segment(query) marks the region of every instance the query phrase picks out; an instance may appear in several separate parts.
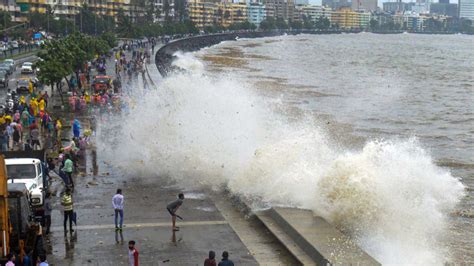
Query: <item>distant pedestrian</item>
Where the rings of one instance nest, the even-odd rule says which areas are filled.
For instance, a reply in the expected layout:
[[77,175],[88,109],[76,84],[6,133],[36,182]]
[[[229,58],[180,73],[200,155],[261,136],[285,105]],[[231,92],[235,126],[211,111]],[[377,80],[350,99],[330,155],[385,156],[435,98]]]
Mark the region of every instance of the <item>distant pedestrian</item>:
[[128,253],[129,257],[129,266],[139,266],[139,253],[137,249],[135,248],[135,244],[136,244],[134,240],[130,240],[132,241],[129,241],[129,249]]
[[176,216],[177,218],[176,212],[178,209],[183,203],[184,199],[184,195],[183,193],[179,193],[178,197],[179,198],[174,201],[170,203],[167,205],[167,209],[170,214],[172,217],[172,230],[175,231],[179,231],[179,227],[176,226]]
[[[116,231],[120,231],[122,230],[123,222],[123,212],[124,202],[124,198],[122,194],[122,190],[121,189],[117,189],[117,191],[115,195],[113,196],[112,200],[112,204],[114,209],[115,215],[115,225]],[[120,222],[118,225],[118,216],[120,216]]]
[[216,260],[215,259],[215,255],[216,255],[214,251],[210,250],[212,251],[209,251],[209,257],[205,260],[204,265],[205,266],[217,266]]
[[39,150],[41,149],[40,138],[40,133],[38,128],[35,123],[32,127],[30,132],[31,146],[33,150]]
[[48,262],[46,260],[46,255],[42,254],[38,256],[40,257],[38,258],[39,262],[38,266],[49,266]]
[[62,169],[62,170],[66,175],[68,180],[68,184],[66,185],[70,185],[73,189],[74,188],[74,184],[72,176],[73,171],[73,167],[74,165],[70,155],[68,154],[65,155],[66,160],[64,162],[64,166]]
[[5,266],[15,266],[15,262],[16,258],[14,254],[13,253],[9,253],[7,256],[7,264],[6,262]]
[[21,265],[26,266],[32,266],[31,250],[29,248],[25,248],[25,253],[23,257],[23,264]]
[[231,260],[227,259],[229,258],[229,255],[227,251],[224,251],[222,254],[222,258],[221,262],[219,262],[218,266],[234,266],[234,264]]
[[51,193],[49,192],[47,192],[45,197],[44,206],[44,221],[46,229],[46,230],[45,234],[48,235],[50,231],[51,221],[52,206],[51,201]]
[[61,200],[61,205],[63,206],[64,210],[64,232],[66,235],[67,231],[67,222],[69,219],[69,226],[71,235],[74,231],[72,227],[73,217],[73,201],[70,188],[66,188],[66,190]]

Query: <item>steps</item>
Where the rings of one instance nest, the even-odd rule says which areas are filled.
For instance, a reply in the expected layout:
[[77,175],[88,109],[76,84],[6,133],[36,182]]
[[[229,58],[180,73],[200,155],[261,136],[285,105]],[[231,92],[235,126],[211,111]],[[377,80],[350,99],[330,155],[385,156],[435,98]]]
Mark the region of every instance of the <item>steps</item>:
[[381,265],[347,237],[340,232],[333,226],[320,217],[315,217],[311,211],[293,208],[281,208],[277,207],[269,210],[257,212],[256,216],[294,256],[304,265]]

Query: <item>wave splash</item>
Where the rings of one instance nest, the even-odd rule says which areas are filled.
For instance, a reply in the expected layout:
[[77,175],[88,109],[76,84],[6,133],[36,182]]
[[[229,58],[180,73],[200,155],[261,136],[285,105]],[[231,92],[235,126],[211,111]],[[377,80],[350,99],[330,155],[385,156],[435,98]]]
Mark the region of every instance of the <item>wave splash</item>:
[[361,150],[347,150],[332,142],[323,128],[308,115],[292,116],[283,112],[284,106],[257,95],[255,89],[234,79],[231,74],[213,78],[205,75],[204,65],[190,54],[180,54],[176,64],[189,71],[173,75],[163,80],[158,90],[147,91],[134,88],[134,105],[127,114],[117,115],[98,127],[98,148],[101,156],[130,175],[154,178],[161,176],[170,176],[184,187],[202,187],[218,190],[225,188],[253,203],[255,208],[271,205],[289,206],[312,209],[316,215],[322,216],[350,235],[370,254],[384,264],[440,264],[449,260],[449,251],[443,245],[441,240],[448,224],[448,216],[463,195],[464,188],[461,182],[447,171],[435,165],[429,153],[423,149],[415,138],[404,140],[369,140]]

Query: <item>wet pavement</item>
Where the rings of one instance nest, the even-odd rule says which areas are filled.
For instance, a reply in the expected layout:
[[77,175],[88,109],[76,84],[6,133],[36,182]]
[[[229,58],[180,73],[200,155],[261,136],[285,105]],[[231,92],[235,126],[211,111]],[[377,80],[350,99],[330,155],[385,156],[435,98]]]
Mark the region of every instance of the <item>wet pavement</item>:
[[[75,207],[78,223],[75,233],[64,235],[62,224],[62,212],[59,203],[59,190],[53,200],[56,204],[52,215],[53,221],[52,233],[49,238],[51,245],[51,254],[47,257],[51,265],[126,265],[128,260],[127,246],[128,240],[135,240],[140,254],[141,265],[201,265],[210,249],[220,254],[225,250],[229,251],[231,259],[238,265],[258,265],[239,238],[208,197],[200,191],[184,191],[188,197],[178,212],[185,220],[177,222],[181,230],[173,234],[171,227],[171,218],[166,209],[166,204],[175,199],[180,190],[164,179],[158,177],[151,183],[142,183],[139,178],[133,179],[127,179],[110,169],[101,172],[106,166],[99,166],[99,176],[80,176],[76,178],[77,185],[74,194]],[[124,222],[124,227],[122,235],[115,232],[114,225],[113,209],[111,205],[111,199],[117,188],[122,188],[125,199]]]
[[[60,194],[64,188],[58,176],[53,179],[52,191],[54,195],[52,199],[53,205],[51,234],[47,237],[48,261],[51,265],[128,265],[128,240],[135,240],[140,254],[140,265],[202,265],[210,250],[215,250],[218,260],[223,251],[229,251],[231,260],[237,265],[259,265],[215,205],[211,198],[202,191],[183,191],[186,198],[183,205],[177,213],[185,219],[176,221],[181,230],[175,233],[171,229],[171,218],[165,206],[175,199],[181,190],[166,178],[157,177],[153,180],[145,180],[139,177],[132,178],[121,175],[120,170],[110,168],[106,162],[100,160],[100,155],[92,148],[87,150],[85,160],[81,163],[75,176],[74,209],[77,214],[77,225],[73,234],[64,234],[63,225],[63,213],[60,204]],[[125,198],[123,234],[115,233],[114,212],[111,201],[117,188],[121,188]],[[74,114],[61,111],[55,112],[67,122],[77,118],[81,121],[83,130],[89,128],[90,118],[87,112]],[[68,138],[70,133],[64,130],[63,138]],[[108,68],[113,67],[113,63],[109,63]]]

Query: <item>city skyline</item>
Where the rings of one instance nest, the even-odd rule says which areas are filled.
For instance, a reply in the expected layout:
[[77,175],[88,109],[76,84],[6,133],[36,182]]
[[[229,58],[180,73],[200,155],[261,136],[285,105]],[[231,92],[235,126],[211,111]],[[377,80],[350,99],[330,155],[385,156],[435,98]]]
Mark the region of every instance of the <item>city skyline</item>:
[[[383,4],[383,3],[388,2],[397,2],[393,0],[378,0],[377,3],[378,7],[382,8]],[[322,0],[309,0],[309,4],[317,5],[321,5],[322,4]],[[458,4],[458,1],[454,0],[450,0],[450,3],[457,4]],[[402,0],[402,2],[408,3],[412,2],[416,2],[417,1],[412,1]],[[436,3],[439,1],[432,1]]]

